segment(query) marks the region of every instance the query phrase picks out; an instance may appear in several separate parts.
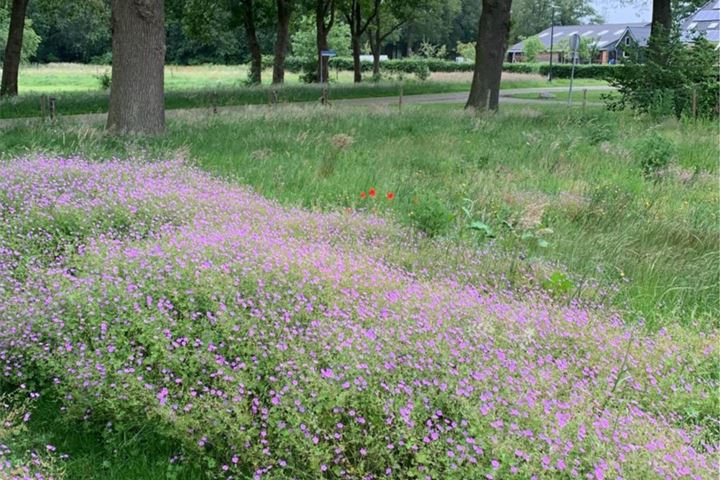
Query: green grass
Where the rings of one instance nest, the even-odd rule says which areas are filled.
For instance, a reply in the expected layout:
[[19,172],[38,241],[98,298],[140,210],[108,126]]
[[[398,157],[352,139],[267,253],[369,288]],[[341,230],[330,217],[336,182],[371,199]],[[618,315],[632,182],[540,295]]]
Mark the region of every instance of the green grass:
[[[298,75],[290,72],[286,73],[286,84],[281,87],[272,87],[266,84],[271,77],[266,71],[264,86],[250,87],[243,85],[248,73],[246,66],[207,66],[190,67],[167,66],[165,75],[166,91],[166,109],[177,109],[254,104],[267,104],[270,100],[272,91],[277,91],[278,102],[317,101],[321,94],[319,86],[300,83]],[[108,107],[108,92],[101,89],[98,76],[111,71],[108,66],[61,64],[40,65],[21,68],[18,97],[0,100],[0,119],[20,118],[41,116],[42,96],[56,98],[57,114],[62,115],[105,113]],[[400,84],[397,78],[391,77],[380,83],[366,82],[360,85],[353,84],[350,72],[335,72],[330,89],[330,97],[334,99],[394,96],[399,94]],[[408,95],[469,91],[471,73],[436,73],[427,81],[419,81],[410,76],[403,83],[404,93]],[[548,86],[545,78],[535,75],[505,74],[502,88],[540,88]],[[606,85],[602,80],[583,80],[582,85]],[[568,85],[568,80],[556,80],[552,86]]]
[[[170,122],[167,135],[155,139],[109,137],[96,127],[49,126],[37,128],[18,127],[6,130],[0,140],[0,150],[6,156],[38,152],[79,153],[99,158],[128,155],[169,156],[180,150],[209,171],[251,185],[265,196],[313,208],[366,208],[370,202],[360,200],[360,193],[372,187],[397,194],[389,213],[425,231],[452,239],[467,236],[470,220],[483,220],[495,233],[496,248],[565,265],[575,274],[572,288],[589,293],[617,287],[613,304],[647,320],[652,327],[674,322],[716,324],[720,314],[717,284],[719,239],[716,126],[711,123],[660,122],[596,109],[567,113],[563,107],[505,107],[500,115],[473,117],[454,106],[407,107],[401,116],[392,108],[356,108],[330,109],[302,108],[264,109],[195,120]],[[640,162],[649,154],[656,134],[672,143],[672,163],[662,179],[644,178]],[[343,148],[333,146],[333,136],[340,134],[352,136],[353,145]],[[471,218],[462,209],[472,204]]]

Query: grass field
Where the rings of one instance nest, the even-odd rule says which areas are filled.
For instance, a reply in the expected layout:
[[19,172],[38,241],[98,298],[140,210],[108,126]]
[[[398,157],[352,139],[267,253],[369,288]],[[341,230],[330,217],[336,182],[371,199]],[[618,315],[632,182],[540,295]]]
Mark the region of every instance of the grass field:
[[[1,353],[0,430],[0,455],[22,475],[22,466],[67,480],[247,478],[271,465],[264,478],[360,478],[392,471],[399,479],[424,474],[437,478],[509,477],[618,476],[625,478],[708,477],[718,468],[712,450],[720,443],[718,424],[719,213],[717,124],[643,118],[591,108],[569,112],[561,106],[510,106],[496,115],[474,116],[455,106],[362,107],[326,108],[287,106],[173,120],[162,138],[110,137],[98,126],[36,124],[5,129],[0,136],[0,204],[10,207],[0,211],[0,345],[13,345]],[[127,156],[143,160],[133,163],[110,161]],[[525,434],[550,437],[549,444]]]
[[[244,83],[247,73],[245,66],[203,66],[189,67],[167,66],[166,71],[166,109],[175,109],[252,104],[267,104],[275,91],[279,102],[317,101],[321,95],[321,89],[316,85],[301,84],[296,74],[288,73],[286,85],[281,87],[247,87]],[[0,119],[31,117],[41,116],[41,96],[55,96],[58,115],[66,115],[107,112],[108,92],[101,90],[98,76],[109,71],[108,67],[87,65],[61,64],[40,65],[21,68],[19,97],[0,100]],[[330,88],[330,99],[394,96],[399,95],[401,82],[396,78],[390,77],[380,83],[366,82],[360,85],[354,85],[348,72],[340,72]],[[428,81],[419,81],[410,76],[402,82],[405,95],[432,93],[462,92],[470,90],[471,73],[436,73]],[[513,74],[506,73],[503,77],[503,88],[530,88],[547,86],[545,79],[537,75]],[[582,85],[604,85],[602,81],[584,80]],[[557,86],[567,85],[567,80],[557,80],[552,85]]]

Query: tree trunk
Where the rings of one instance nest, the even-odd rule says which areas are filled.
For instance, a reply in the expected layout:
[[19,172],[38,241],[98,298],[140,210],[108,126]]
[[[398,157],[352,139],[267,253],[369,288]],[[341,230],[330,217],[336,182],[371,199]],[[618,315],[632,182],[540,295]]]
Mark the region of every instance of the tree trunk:
[[358,83],[362,82],[362,67],[360,58],[361,50],[360,37],[353,35],[352,38],[353,68],[354,70],[354,83]]
[[649,41],[650,52],[656,49],[655,46],[659,46],[663,44],[668,40],[672,25],[672,17],[671,0],[653,0],[652,9],[651,33]]
[[291,14],[290,3],[291,0],[276,0],[278,25],[277,23],[277,36],[274,51],[273,80],[273,84],[280,84],[284,83],[285,66],[284,67],[289,41],[289,26]]
[[[335,9],[334,0],[316,0],[316,43],[318,55],[318,82],[329,82],[329,60],[322,57],[321,52],[329,49],[328,40],[328,35],[334,23],[335,15]],[[326,24],[326,18],[329,13],[330,18]]]
[[512,0],[482,0],[482,12],[479,22],[478,39],[476,47],[476,60],[472,85],[466,108],[498,110],[499,92],[502,71],[502,66],[507,48],[508,37],[510,28],[510,12]]
[[13,0],[7,42],[4,55],[2,79],[0,86],[0,96],[13,96],[18,94],[18,81],[19,67],[21,60],[24,29],[24,25],[27,7],[29,0]]
[[256,85],[261,84],[262,78],[262,54],[256,31],[254,15],[254,9],[253,0],[243,0],[243,21],[245,29],[246,37],[250,52],[251,58],[249,80],[251,84]]
[[152,134],[161,133],[165,126],[164,97],[165,25],[164,0],[111,0],[112,56],[112,74],[107,129],[116,132],[132,132]]
[[380,65],[381,43],[382,43],[380,27],[381,27],[379,11],[379,7],[375,6],[378,13],[375,18],[375,30],[369,30],[368,35],[373,56],[373,77],[377,78],[380,74]]

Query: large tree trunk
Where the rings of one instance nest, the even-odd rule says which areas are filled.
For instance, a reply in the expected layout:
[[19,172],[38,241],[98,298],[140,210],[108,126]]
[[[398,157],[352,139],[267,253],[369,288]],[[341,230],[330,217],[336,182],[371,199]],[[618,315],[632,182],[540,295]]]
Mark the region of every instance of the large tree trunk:
[[472,85],[466,108],[472,108],[483,110],[487,108],[494,110],[498,109],[500,83],[502,72],[502,66],[507,48],[508,37],[510,28],[510,12],[512,0],[482,0],[482,12],[479,22],[478,40],[476,47],[476,60]]
[[285,60],[289,43],[289,26],[291,14],[290,4],[291,0],[276,0],[277,12],[277,36],[274,49],[273,84],[281,84],[284,82],[285,68]]
[[262,78],[262,54],[256,31],[254,15],[254,9],[253,0],[243,0],[243,21],[245,29],[246,39],[249,47],[251,58],[249,80],[252,85],[261,84]]
[[[335,0],[316,0],[316,43],[318,54],[318,81],[329,82],[329,60],[322,57],[321,52],[329,49],[328,40],[328,35],[334,23],[335,15]],[[327,15],[331,16],[326,23]]]
[[672,17],[671,0],[653,0],[652,13],[651,34],[649,42],[649,45],[651,52],[663,44],[668,40],[672,25]]
[[18,94],[18,81],[19,67],[21,60],[24,29],[24,24],[27,10],[28,0],[13,0],[11,14],[8,36],[4,55],[2,79],[0,86],[0,96],[13,96]]
[[111,0],[112,50],[112,74],[107,128],[116,132],[134,132],[151,134],[162,133],[165,125],[164,96],[165,26],[164,0]]

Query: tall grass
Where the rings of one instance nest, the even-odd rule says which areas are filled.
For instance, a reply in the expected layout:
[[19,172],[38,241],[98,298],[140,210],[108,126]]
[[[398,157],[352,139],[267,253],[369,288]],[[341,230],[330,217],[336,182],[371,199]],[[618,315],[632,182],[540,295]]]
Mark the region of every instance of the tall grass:
[[[717,164],[718,149],[715,125],[702,123],[664,123],[598,110],[568,113],[558,108],[505,108],[501,115],[474,117],[454,107],[413,107],[398,114],[396,108],[324,109],[289,107],[275,110],[260,108],[241,113],[172,122],[166,136],[154,139],[108,137],[96,128],[58,126],[29,130],[21,128],[7,130],[0,141],[1,149],[6,155],[37,152],[77,153],[102,158],[117,155],[172,156],[178,149],[207,170],[251,186],[262,194],[283,202],[318,209],[344,208],[379,211],[431,235],[454,241],[483,243],[515,256],[515,263],[484,266],[511,280],[518,268],[538,269],[545,287],[559,295],[611,297],[616,305],[656,327],[677,322],[705,329],[716,325],[720,312],[717,284],[719,267]],[[656,135],[673,145],[668,165],[651,178],[643,175],[643,158]],[[382,194],[394,192],[394,201],[362,200],[360,194],[373,187]],[[571,278],[563,278],[555,264],[567,265]],[[337,134],[352,138],[351,142],[333,140]]]

